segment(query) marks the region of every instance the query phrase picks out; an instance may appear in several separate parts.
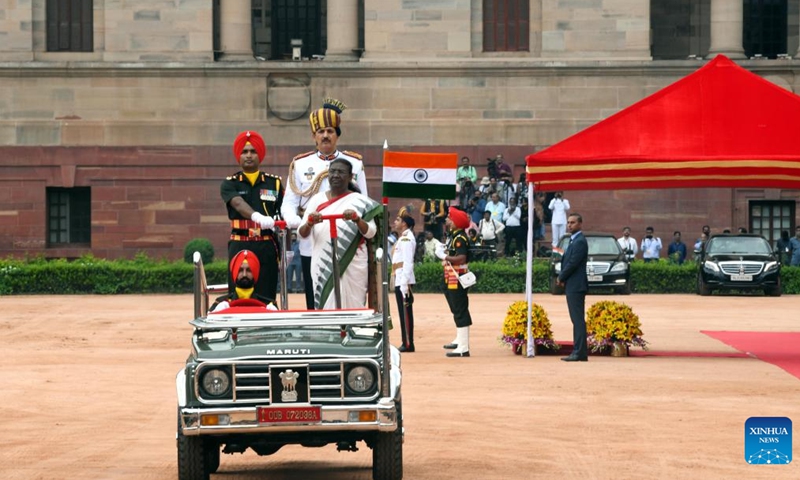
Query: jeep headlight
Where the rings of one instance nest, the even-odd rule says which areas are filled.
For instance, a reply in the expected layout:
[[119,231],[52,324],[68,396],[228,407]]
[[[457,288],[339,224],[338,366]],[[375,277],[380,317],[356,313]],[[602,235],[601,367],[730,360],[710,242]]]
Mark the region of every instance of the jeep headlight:
[[719,266],[715,263],[711,261],[706,260],[703,265],[705,269],[710,270],[715,272],[719,272],[720,271]]
[[765,266],[765,272],[769,272],[770,271],[778,268],[778,263],[775,261],[770,261],[772,262],[768,262]]
[[201,389],[203,394],[212,397],[221,397],[229,393],[231,381],[228,372],[222,369],[215,368],[203,372],[201,379]]
[[349,389],[356,394],[363,394],[371,390],[375,384],[375,376],[373,371],[369,368],[365,366],[355,366],[348,371],[346,377],[346,382]]
[[618,262],[614,264],[614,265],[610,270],[610,272],[616,273],[625,272],[627,269],[627,264],[624,262]]

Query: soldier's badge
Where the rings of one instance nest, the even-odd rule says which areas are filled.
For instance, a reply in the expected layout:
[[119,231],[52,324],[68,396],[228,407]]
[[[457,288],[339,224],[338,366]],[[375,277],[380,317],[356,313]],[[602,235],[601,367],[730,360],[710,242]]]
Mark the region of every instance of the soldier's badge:
[[309,167],[307,172],[304,174],[306,178],[307,181],[312,181],[315,175],[315,173],[313,167]]
[[462,242],[460,241],[456,241],[455,244],[456,247],[459,248],[462,246]]

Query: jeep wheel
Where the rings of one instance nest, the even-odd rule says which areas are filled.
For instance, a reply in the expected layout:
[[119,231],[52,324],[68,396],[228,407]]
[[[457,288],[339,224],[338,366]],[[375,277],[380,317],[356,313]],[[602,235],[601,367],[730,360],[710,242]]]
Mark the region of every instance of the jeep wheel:
[[[177,436],[178,462],[178,480],[209,480],[210,473],[207,462],[204,445],[204,439],[199,436],[184,436],[181,430],[179,421]],[[217,453],[219,456],[219,449]]]
[[551,295],[560,295],[564,293],[564,292],[563,288],[558,286],[556,283],[556,278],[554,277],[550,277],[549,283],[550,283],[549,287]]
[[711,288],[703,281],[702,276],[701,274],[698,274],[697,283],[697,293],[702,296],[709,296],[711,293]]
[[397,401],[397,429],[393,432],[378,432],[376,435],[376,440],[373,450],[373,480],[401,480],[403,476],[403,458],[402,454],[403,444],[403,428],[401,403]]
[[217,472],[220,464],[220,445],[212,442],[207,442],[204,448],[205,467],[209,474]]

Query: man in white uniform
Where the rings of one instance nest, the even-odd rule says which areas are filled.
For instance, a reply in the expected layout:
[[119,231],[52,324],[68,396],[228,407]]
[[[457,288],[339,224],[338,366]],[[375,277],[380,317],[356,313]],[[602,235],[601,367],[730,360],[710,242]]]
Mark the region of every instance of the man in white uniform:
[[416,242],[413,230],[416,221],[407,213],[406,209],[402,208],[394,222],[394,228],[402,233],[393,247],[392,258],[392,271],[394,276],[395,296],[398,309],[398,315],[401,324],[402,344],[398,349],[402,352],[415,352],[414,339],[413,294],[412,288],[415,283],[414,266],[414,254],[416,250]]
[[[295,156],[290,165],[287,180],[288,184],[281,209],[281,214],[290,229],[300,227],[308,200],[319,192],[329,191],[327,175],[328,166],[330,161],[341,158],[350,162],[353,168],[353,177],[363,195],[367,195],[366,179],[361,155],[354,152],[337,150],[337,146],[340,135],[341,113],[346,107],[342,102],[327,97],[323,102],[323,107],[312,112],[309,117],[312,135],[317,149]],[[313,281],[311,275],[311,240],[307,238],[300,238],[300,253],[305,287],[306,309],[314,309]]]
[[559,190],[549,204],[549,208],[552,212],[551,222],[552,234],[552,246],[554,247],[558,246],[559,240],[566,233],[567,213],[570,209],[570,204],[568,200],[563,197],[563,192]]

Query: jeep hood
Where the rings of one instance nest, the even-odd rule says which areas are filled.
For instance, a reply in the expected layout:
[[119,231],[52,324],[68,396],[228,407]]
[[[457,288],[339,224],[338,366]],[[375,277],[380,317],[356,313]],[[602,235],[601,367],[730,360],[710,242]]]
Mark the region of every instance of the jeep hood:
[[198,360],[222,360],[240,358],[262,359],[291,357],[296,360],[306,357],[335,356],[342,355],[375,357],[381,354],[381,338],[375,329],[361,329],[355,333],[350,329],[347,336],[342,337],[339,331],[334,329],[317,329],[259,328],[257,329],[240,329],[235,336],[229,331],[209,332],[193,338],[194,351]]

